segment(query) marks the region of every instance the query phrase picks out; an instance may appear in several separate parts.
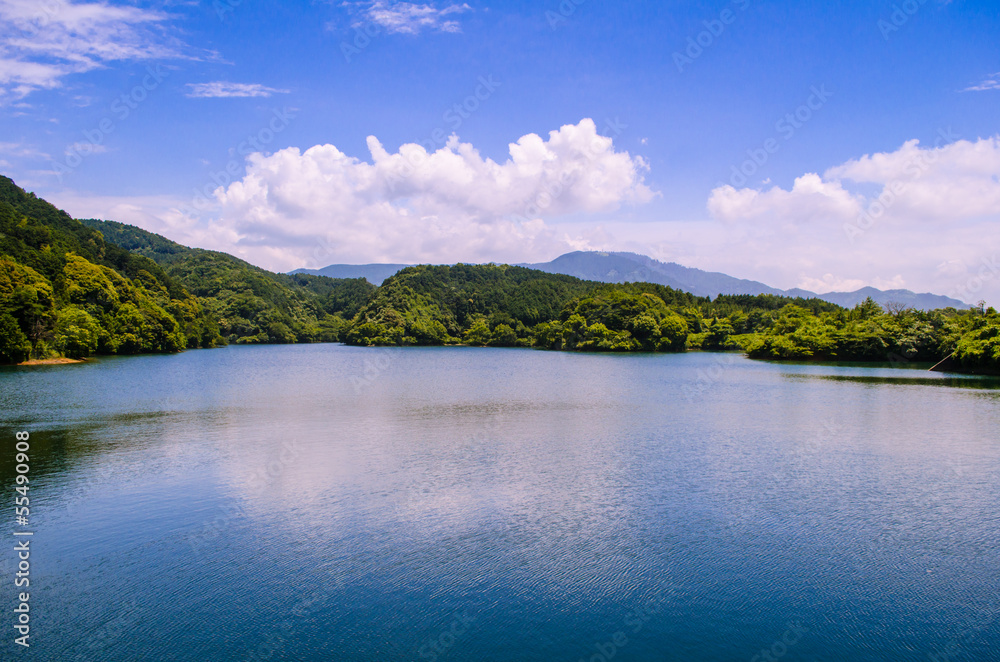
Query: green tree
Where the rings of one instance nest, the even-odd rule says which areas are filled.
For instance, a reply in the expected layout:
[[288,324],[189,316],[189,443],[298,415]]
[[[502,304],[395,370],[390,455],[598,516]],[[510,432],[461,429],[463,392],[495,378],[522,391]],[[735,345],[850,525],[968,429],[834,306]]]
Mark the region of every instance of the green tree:
[[970,330],[964,334],[958,342],[955,352],[955,357],[963,367],[970,370],[994,373],[1000,373],[1000,315],[991,309],[978,314],[973,321]]
[[575,313],[568,317],[562,327],[562,347],[569,349],[575,349],[578,343],[585,339],[583,333],[587,326],[587,319],[582,315]]
[[688,324],[686,319],[675,313],[673,313],[664,317],[659,324],[659,330],[660,336],[657,349],[661,351],[680,352],[684,350],[688,336]]
[[660,329],[656,319],[652,316],[648,314],[641,314],[631,320],[628,326],[633,336],[645,350],[651,350],[655,349],[660,337]]
[[98,306],[105,310],[110,310],[120,302],[119,287],[127,287],[125,280],[110,268],[94,264],[76,254],[67,254],[62,276],[63,287],[62,294],[69,303],[84,305],[88,304]]
[[725,349],[729,345],[731,336],[734,334],[734,328],[732,323],[726,318],[712,320],[707,326],[707,335],[704,342],[703,347],[707,349]]
[[101,331],[97,322],[84,310],[76,306],[67,306],[58,312],[55,325],[53,343],[55,349],[66,356],[72,358],[84,358],[97,350]]
[[472,325],[463,335],[463,339],[466,344],[477,346],[487,346],[490,342],[492,338],[492,332],[486,320],[482,318],[478,318]]
[[52,286],[41,274],[30,267],[21,264],[0,255],[0,311],[10,314],[17,322],[22,332],[33,346],[37,345],[49,335],[54,320],[55,300]]
[[0,364],[19,363],[27,359],[31,352],[31,344],[14,317],[7,312],[0,312]]
[[867,320],[875,318],[883,314],[883,308],[869,296],[862,302],[858,304],[851,312],[851,318],[859,320]]
[[516,347],[518,339],[517,334],[508,324],[498,324],[491,333],[489,345],[495,347]]

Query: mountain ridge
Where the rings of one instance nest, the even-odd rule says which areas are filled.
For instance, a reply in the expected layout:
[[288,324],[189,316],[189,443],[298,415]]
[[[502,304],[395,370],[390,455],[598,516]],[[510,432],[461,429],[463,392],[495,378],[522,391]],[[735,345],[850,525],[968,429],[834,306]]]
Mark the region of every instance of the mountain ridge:
[[[832,292],[820,294],[799,288],[784,290],[753,280],[737,278],[721,272],[707,271],[674,263],[665,263],[641,254],[629,252],[575,251],[560,256],[547,263],[520,263],[516,265],[556,274],[570,275],[581,279],[609,283],[646,282],[663,285],[699,296],[770,294],[795,298],[816,298],[848,308],[859,304],[869,297],[883,306],[894,303],[922,310],[949,308],[967,309],[970,305],[957,299],[931,293],[916,293],[906,289],[883,290],[868,286],[852,292]],[[365,278],[376,287],[402,269],[413,265],[381,263],[359,265],[335,264],[317,270],[299,269],[288,273],[318,275],[336,278]]]

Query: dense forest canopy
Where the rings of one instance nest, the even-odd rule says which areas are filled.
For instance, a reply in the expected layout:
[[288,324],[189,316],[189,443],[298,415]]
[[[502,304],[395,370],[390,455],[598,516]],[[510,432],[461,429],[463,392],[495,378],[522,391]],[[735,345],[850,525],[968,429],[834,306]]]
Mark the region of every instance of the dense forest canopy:
[[312,276],[292,276],[270,273],[226,254],[187,248],[154,234],[120,223],[75,220],[50,204],[17,187],[11,179],[0,177],[0,364],[59,355],[76,358],[97,354],[128,354],[177,351],[188,348],[211,347],[227,343],[263,343],[337,341],[347,322],[367,301],[375,288],[363,280],[337,280]]
[[409,267],[387,280],[357,316],[344,341],[359,345],[437,345],[455,343],[500,347],[526,347],[586,351],[683,351],[687,349],[744,350],[751,358],[880,362],[936,362],[952,354],[960,366],[969,370],[996,371],[1000,366],[1000,318],[993,309],[920,311],[903,307],[887,311],[870,299],[849,310],[818,299],[793,299],[771,295],[698,297],[660,285],[644,283],[618,284],[593,283],[504,265]]
[[98,353],[170,352],[188,348],[215,346],[221,339],[215,321],[201,303],[154,261],[121,248],[58,209],[15,186],[11,180],[0,177],[0,362],[16,362],[31,357],[46,357],[53,353],[74,357]]
[[605,284],[505,264],[406,267],[377,288],[363,279],[333,279],[322,276],[272,273],[224,253],[185,247],[153,233],[112,221],[76,220],[0,176],[0,363],[15,363],[30,358],[169,352],[234,343],[344,342],[355,345],[468,345],[502,347],[533,347],[553,350],[675,352],[693,349],[745,351],[750,357],[763,359],[936,362],[950,355],[960,369],[1000,373],[1000,316],[992,309],[919,311],[898,306],[885,310],[870,299],[849,310],[821,300],[764,295],[721,295],[712,299],[649,283]]

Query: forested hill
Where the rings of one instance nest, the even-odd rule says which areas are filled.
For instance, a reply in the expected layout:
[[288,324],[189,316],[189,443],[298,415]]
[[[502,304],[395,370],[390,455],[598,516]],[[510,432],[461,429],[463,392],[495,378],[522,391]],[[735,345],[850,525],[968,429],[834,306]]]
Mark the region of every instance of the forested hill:
[[[928,293],[919,294],[908,290],[880,290],[869,286],[852,292],[830,292],[819,294],[802,289],[782,290],[751,280],[735,278],[723,273],[705,271],[672,263],[664,263],[644,255],[625,252],[576,251],[558,257],[550,262],[531,264],[527,263],[516,265],[549,273],[567,275],[586,280],[604,283],[646,282],[659,284],[700,296],[770,294],[787,298],[820,299],[843,307],[852,308],[869,298],[882,305],[898,304],[924,311],[945,308],[968,309],[968,305],[957,299]],[[317,270],[299,269],[290,273],[306,273],[337,278],[354,278],[363,277],[374,284],[379,285],[403,268],[417,265],[395,264],[334,264]]]
[[[608,288],[601,284],[509,265],[459,265],[450,266],[426,266],[408,267],[386,280],[373,298],[360,313],[346,339],[352,344],[440,344],[466,342],[473,344],[500,346],[535,346],[540,326],[560,319],[573,303]],[[661,307],[668,301],[681,306],[707,305],[710,301],[657,285],[646,285],[648,302],[656,299]],[[624,294],[641,289],[612,286],[610,290]]]
[[17,362],[31,357],[46,358],[55,353],[80,357],[96,352],[104,354],[177,351],[186,348],[213,346],[222,340],[212,315],[174,278],[153,261],[119,247],[50,204],[18,188],[11,179],[0,177],[0,362]]
[[0,177],[0,363],[15,363],[30,358],[48,358],[55,355],[83,357],[93,354],[129,354],[176,351],[233,342],[279,342],[336,341],[346,323],[370,297],[374,288],[362,279],[338,281],[321,277],[276,275],[224,254],[188,248],[131,226],[98,221],[82,222],[18,187],[10,178]]
[[161,236],[132,226],[110,221],[84,220],[83,224],[99,231],[107,240],[154,261],[199,299],[218,322],[221,334],[229,342],[250,343],[337,342],[347,323],[372,296],[376,288],[363,279],[338,279],[302,274],[291,275],[270,272],[225,253],[185,247]]
[[773,295],[723,295],[711,300],[659,285],[646,283],[604,284],[507,265],[459,265],[410,267],[389,278],[355,318],[345,340],[355,345],[437,345],[461,343],[468,345],[586,351],[682,351],[686,349],[745,350],[753,358],[804,360],[844,360],[886,363],[938,361],[954,353],[958,366],[971,371],[993,372],[1000,369],[1000,317],[992,310],[946,310],[928,312],[900,307],[887,311],[870,299],[849,310],[819,299],[794,299]]

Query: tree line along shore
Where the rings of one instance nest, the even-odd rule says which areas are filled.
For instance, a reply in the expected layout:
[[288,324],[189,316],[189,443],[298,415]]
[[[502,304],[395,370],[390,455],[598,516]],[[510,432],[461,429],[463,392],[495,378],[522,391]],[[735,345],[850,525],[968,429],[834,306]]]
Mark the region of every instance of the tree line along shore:
[[224,345],[338,342],[361,346],[426,346],[465,345],[607,352],[678,352],[690,350],[739,350],[757,359],[935,363],[949,356],[956,370],[1000,375],[1000,314],[985,306],[924,311],[866,301],[849,310],[821,300],[762,295],[721,295],[712,299],[649,283],[606,284],[509,265],[416,266],[403,269],[376,288],[365,280],[271,273],[225,253],[189,248],[133,226],[107,221],[77,220],[0,176],[0,364],[80,360],[90,356],[173,352]]

